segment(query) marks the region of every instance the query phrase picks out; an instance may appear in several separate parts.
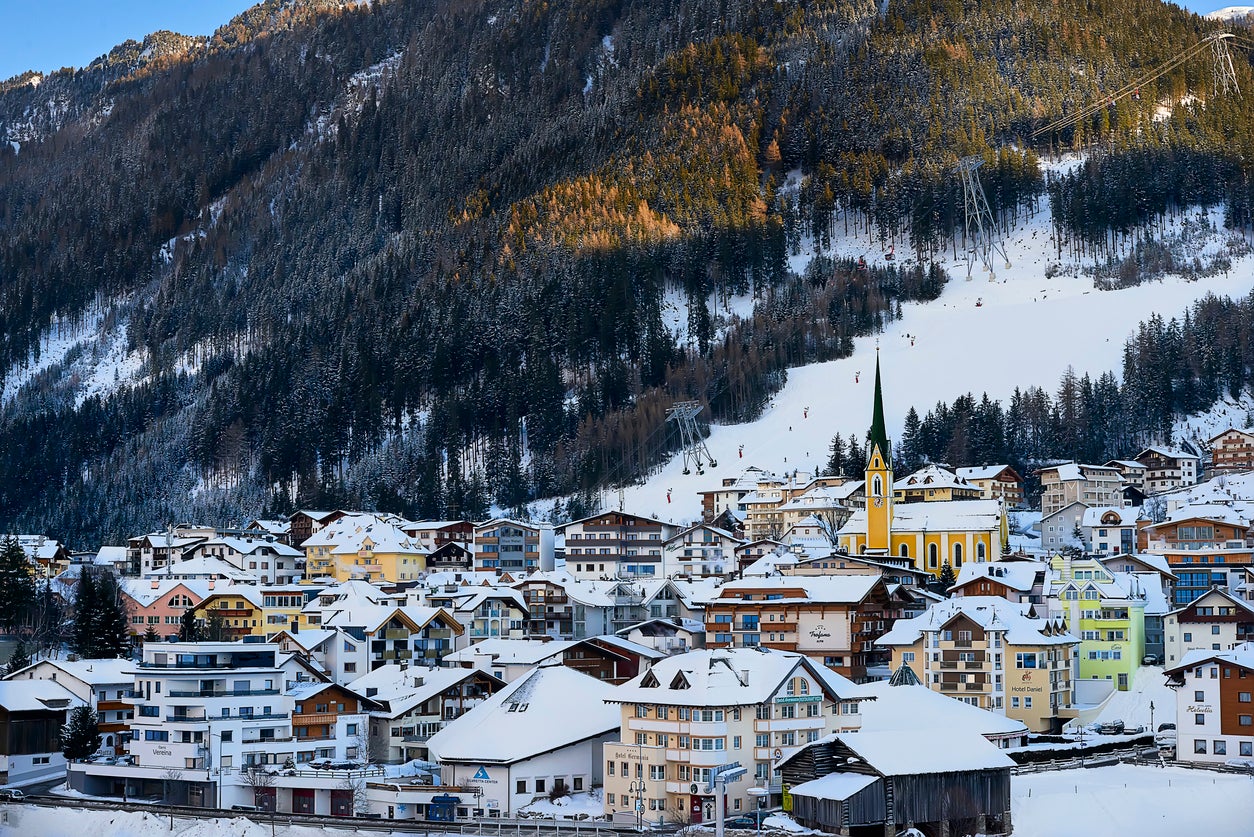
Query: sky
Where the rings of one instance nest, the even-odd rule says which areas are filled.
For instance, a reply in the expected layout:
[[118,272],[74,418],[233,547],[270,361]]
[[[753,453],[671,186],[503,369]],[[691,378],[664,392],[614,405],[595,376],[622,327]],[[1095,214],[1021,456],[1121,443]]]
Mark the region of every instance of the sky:
[[207,35],[259,0],[0,0],[0,77],[0,81],[31,69],[47,73],[66,66],[83,67],[126,39],[140,40],[151,32],[164,29],[190,35]]
[[[31,69],[47,72],[67,66],[82,67],[127,39],[140,40],[153,31],[165,29],[189,35],[207,35],[258,0],[0,0],[0,70],[0,81]],[[1179,4],[1196,12],[1203,13],[1250,0],[1219,2],[1215,0],[1183,0]]]

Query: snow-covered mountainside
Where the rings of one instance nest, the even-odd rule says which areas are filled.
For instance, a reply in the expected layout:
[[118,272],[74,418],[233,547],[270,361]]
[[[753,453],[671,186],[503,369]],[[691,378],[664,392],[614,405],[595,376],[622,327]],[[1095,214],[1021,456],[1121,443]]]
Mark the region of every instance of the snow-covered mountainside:
[[[825,465],[834,433],[863,435],[871,420],[871,392],[877,351],[881,363],[890,434],[899,437],[906,412],[913,405],[921,414],[940,400],[948,401],[968,391],[1004,400],[1016,389],[1034,385],[1053,390],[1069,366],[1078,374],[1120,370],[1124,343],[1139,324],[1156,312],[1169,320],[1206,294],[1243,296],[1254,290],[1254,258],[1245,239],[1223,229],[1221,211],[1193,211],[1176,220],[1163,234],[1185,255],[1206,261],[1220,252],[1240,252],[1226,273],[1194,280],[1177,275],[1124,290],[1100,291],[1085,270],[1093,264],[1060,262],[1047,209],[1015,227],[1005,241],[1012,267],[999,266],[994,281],[978,266],[967,281],[967,261],[950,256],[944,265],[952,277],[939,301],[903,305],[903,317],[880,335],[857,339],[853,357],[789,370],[788,382],[757,421],[741,425],[713,426],[706,442],[718,465],[702,474],[682,474],[682,457],[674,457],[643,485],[628,487],[622,494],[625,509],[678,522],[700,516],[699,491],[717,486],[721,478],[737,476],[750,464],[776,472],[813,471]],[[1241,404],[1220,405],[1205,416],[1180,422],[1179,430],[1193,438],[1208,438],[1207,432],[1230,419],[1243,423],[1249,408]],[[862,238],[836,239],[830,253],[882,261],[883,250]],[[815,251],[809,249],[793,257],[793,269],[802,270]],[[604,503],[617,506],[618,495],[606,495]]]

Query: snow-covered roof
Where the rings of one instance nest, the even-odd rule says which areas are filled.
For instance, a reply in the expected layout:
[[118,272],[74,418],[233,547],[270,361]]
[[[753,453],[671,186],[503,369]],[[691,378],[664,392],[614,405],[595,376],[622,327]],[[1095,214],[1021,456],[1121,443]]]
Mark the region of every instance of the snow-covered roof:
[[880,780],[878,776],[859,773],[834,772],[825,776],[796,785],[790,789],[790,794],[820,799],[837,800],[846,800],[868,786]]
[[407,619],[420,628],[442,615],[461,632],[461,625],[444,608],[424,607],[410,605],[400,606],[389,604],[360,604],[341,608],[329,607],[323,611],[322,625],[326,628],[340,628],[357,627],[371,633],[375,632],[396,615]]
[[1155,572],[1137,572],[1130,574],[1136,577],[1136,589],[1144,594],[1144,612],[1146,616],[1163,616],[1171,611],[1171,606],[1167,598],[1162,582],[1162,576]]
[[204,550],[216,546],[223,546],[232,551],[244,555],[250,555],[260,550],[267,549],[282,557],[304,558],[305,552],[277,541],[261,538],[223,537],[205,541],[197,546],[197,550]]
[[1149,528],[1159,528],[1168,524],[1172,524],[1192,519],[1201,519],[1241,527],[1248,527],[1252,524],[1250,518],[1241,511],[1228,504],[1220,502],[1194,503],[1180,506],[1170,511],[1163,523],[1154,524]]
[[956,469],[957,476],[969,481],[983,479],[993,479],[1011,467],[1005,464],[999,464],[997,465],[991,465],[960,467]]
[[157,601],[181,588],[186,591],[196,604],[203,600],[210,592],[208,579],[175,579],[168,578],[157,580],[157,586],[153,587],[153,579],[122,578],[120,582],[121,590],[130,598],[142,607],[148,607]]
[[960,568],[953,589],[964,586],[978,580],[991,579],[1013,590],[1024,592],[1030,591],[1035,584],[1037,577],[1048,569],[1048,565],[1040,562],[1030,561],[999,561],[987,563],[965,562]]
[[1254,670],[1254,643],[1246,642],[1237,645],[1227,651],[1218,651],[1207,649],[1196,649],[1187,651],[1179,664],[1165,673],[1171,673],[1212,661],[1225,662],[1240,666],[1249,670]]
[[283,519],[259,519],[252,520],[246,529],[254,529],[267,532],[276,535],[286,534],[290,532],[291,525],[289,520]]
[[1088,480],[1093,476],[1101,475],[1105,476],[1117,475],[1117,469],[1101,465],[1082,464],[1074,462],[1068,462],[1061,464],[1039,469],[1037,473],[1045,473],[1051,471],[1057,471],[1059,480],[1063,482]]
[[480,674],[503,686],[504,682],[490,673],[459,667],[447,668],[402,667],[394,663],[388,663],[350,682],[346,688],[386,706],[387,715],[393,718],[406,714],[415,707],[470,678]]
[[619,687],[608,700],[617,703],[655,703],[673,705],[722,707],[752,705],[769,701],[793,677],[807,672],[823,687],[830,701],[870,699],[871,695],[861,686],[797,653],[755,648],[724,648],[720,649],[698,649],[657,661],[651,668]]
[[432,760],[442,762],[512,763],[600,736],[616,733],[621,727],[621,709],[606,702],[616,691],[614,686],[553,661],[536,668],[444,727],[427,741]]
[[1201,458],[1195,454],[1179,449],[1172,448],[1164,446],[1157,446],[1153,445],[1147,447],[1135,456],[1138,459],[1148,453],[1154,453],[1165,458],[1176,459],[1190,459],[1197,460]]
[[97,565],[115,565],[127,562],[128,558],[127,551],[127,547],[121,546],[101,546],[92,562]]
[[933,730],[940,729],[968,732],[991,738],[1009,736],[1026,735],[1029,731],[1025,724],[1012,718],[974,706],[931,689],[926,684],[891,686],[889,681],[878,681],[860,686],[877,699],[861,704],[862,728],[870,730],[914,731],[928,737]]
[[555,640],[547,641],[532,639],[487,638],[475,644],[446,655],[443,660],[446,665],[473,663],[476,657],[487,655],[492,657],[493,663],[499,665],[537,665],[560,654],[580,642],[576,640]]
[[1135,460],[1113,459],[1104,464],[1108,467],[1113,467],[1125,470],[1146,470],[1147,466]]
[[1164,576],[1175,578],[1175,574],[1165,556],[1153,553],[1140,552],[1136,553],[1124,553],[1106,556],[1098,556],[1098,560],[1104,565],[1120,560],[1136,562],[1149,568]]
[[885,776],[939,773],[1011,768],[1017,765],[1006,753],[980,735],[964,730],[938,728],[927,731],[926,746],[922,746],[918,730],[864,730],[854,733],[832,735],[808,746],[814,746],[836,739],[857,754],[870,766]]
[[426,555],[430,550],[416,542],[396,524],[385,518],[371,514],[349,514],[329,524],[306,540],[303,545],[307,554],[312,547],[329,547],[331,555],[357,555],[369,541],[371,552],[378,554],[399,554]]
[[[892,528],[894,532],[953,531],[995,531],[1000,528],[1001,508],[999,501],[991,499],[906,503],[893,503]],[[867,514],[864,508],[855,510],[850,518],[840,530],[840,534],[864,534],[866,530]]]
[[815,603],[855,603],[863,601],[876,586],[883,583],[881,577],[872,575],[846,575],[842,576],[776,576],[761,578],[746,578],[728,582],[723,585],[717,598],[718,602],[741,599],[751,591],[793,591],[794,595],[784,597],[790,603],[810,602]]
[[[1134,526],[1142,514],[1142,507],[1121,507],[1100,506],[1096,507],[1089,507],[1084,510],[1081,520],[1081,525],[1090,528],[1099,528],[1105,526]],[[1114,523],[1106,523],[1103,519],[1112,514],[1116,516]]]
[[736,544],[743,544],[745,540],[724,529],[712,525],[707,523],[698,523],[691,526],[681,529],[674,535],[664,541],[664,545],[668,545],[677,542],[690,533],[699,530],[708,531],[720,538],[732,541]]
[[919,488],[938,489],[953,489],[980,492],[979,487],[972,484],[962,477],[949,470],[933,464],[929,464],[908,475],[897,480],[893,484],[893,490],[903,490]]
[[656,617],[640,622],[619,630],[615,633],[625,635],[638,630],[645,636],[672,636],[681,631],[691,634],[705,633],[705,624],[697,620],[675,617]]
[[1221,598],[1233,606],[1245,611],[1247,616],[1254,616],[1254,604],[1220,587],[1214,587],[1199,596],[1190,603],[1170,611],[1177,614],[1184,612],[1192,607],[1199,606],[1203,599],[1213,596]]
[[106,686],[134,682],[134,662],[126,659],[103,659],[75,660],[45,659],[33,663],[9,676],[16,679],[37,666],[51,666],[90,686]]
[[991,596],[968,596],[948,599],[935,604],[921,615],[908,619],[898,619],[890,630],[876,641],[880,646],[914,645],[926,633],[942,630],[944,625],[959,614],[963,614],[987,631],[1004,630],[1006,643],[1013,645],[1061,645],[1078,644],[1079,640],[1051,621],[1027,616],[1033,606],[1027,602],[1013,603],[1004,598]]
[[21,680],[0,680],[0,707],[10,712],[21,712],[70,709],[85,704],[82,700],[56,681],[23,679]]
[[216,556],[202,554],[188,560],[175,562],[161,568],[152,570],[145,574],[146,578],[180,577],[209,579],[220,578],[243,583],[256,583],[258,577],[250,572],[243,570]]
[[801,560],[797,555],[789,551],[768,553],[756,559],[743,570],[741,574],[742,578],[761,577],[766,577],[778,574],[779,567],[795,565]]
[[486,602],[493,600],[506,601],[523,611],[528,611],[528,606],[520,590],[509,587],[490,587],[465,587],[453,596],[455,600],[455,612],[468,614],[473,619],[473,612]]

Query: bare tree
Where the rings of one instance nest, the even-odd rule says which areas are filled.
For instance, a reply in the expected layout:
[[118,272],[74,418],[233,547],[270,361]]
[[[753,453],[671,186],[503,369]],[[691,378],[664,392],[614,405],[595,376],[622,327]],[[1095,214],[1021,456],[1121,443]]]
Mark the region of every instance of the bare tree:
[[253,804],[262,810],[268,811],[273,810],[274,802],[274,795],[265,792],[265,789],[273,787],[275,783],[274,776],[261,766],[252,765],[246,768],[242,774],[245,782],[253,791]]
[[369,802],[366,792],[366,782],[363,776],[355,776],[350,773],[345,775],[339,784],[339,789],[351,791],[352,812],[356,815],[367,813],[369,809]]

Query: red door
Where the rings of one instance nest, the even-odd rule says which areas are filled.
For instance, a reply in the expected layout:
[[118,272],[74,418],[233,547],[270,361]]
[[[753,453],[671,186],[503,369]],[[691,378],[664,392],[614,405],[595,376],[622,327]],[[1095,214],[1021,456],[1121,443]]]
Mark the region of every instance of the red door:
[[693,824],[699,824],[703,822],[703,806],[701,796],[690,795],[689,809],[691,813]]
[[292,813],[311,814],[315,812],[314,805],[315,793],[312,788],[292,788]]

